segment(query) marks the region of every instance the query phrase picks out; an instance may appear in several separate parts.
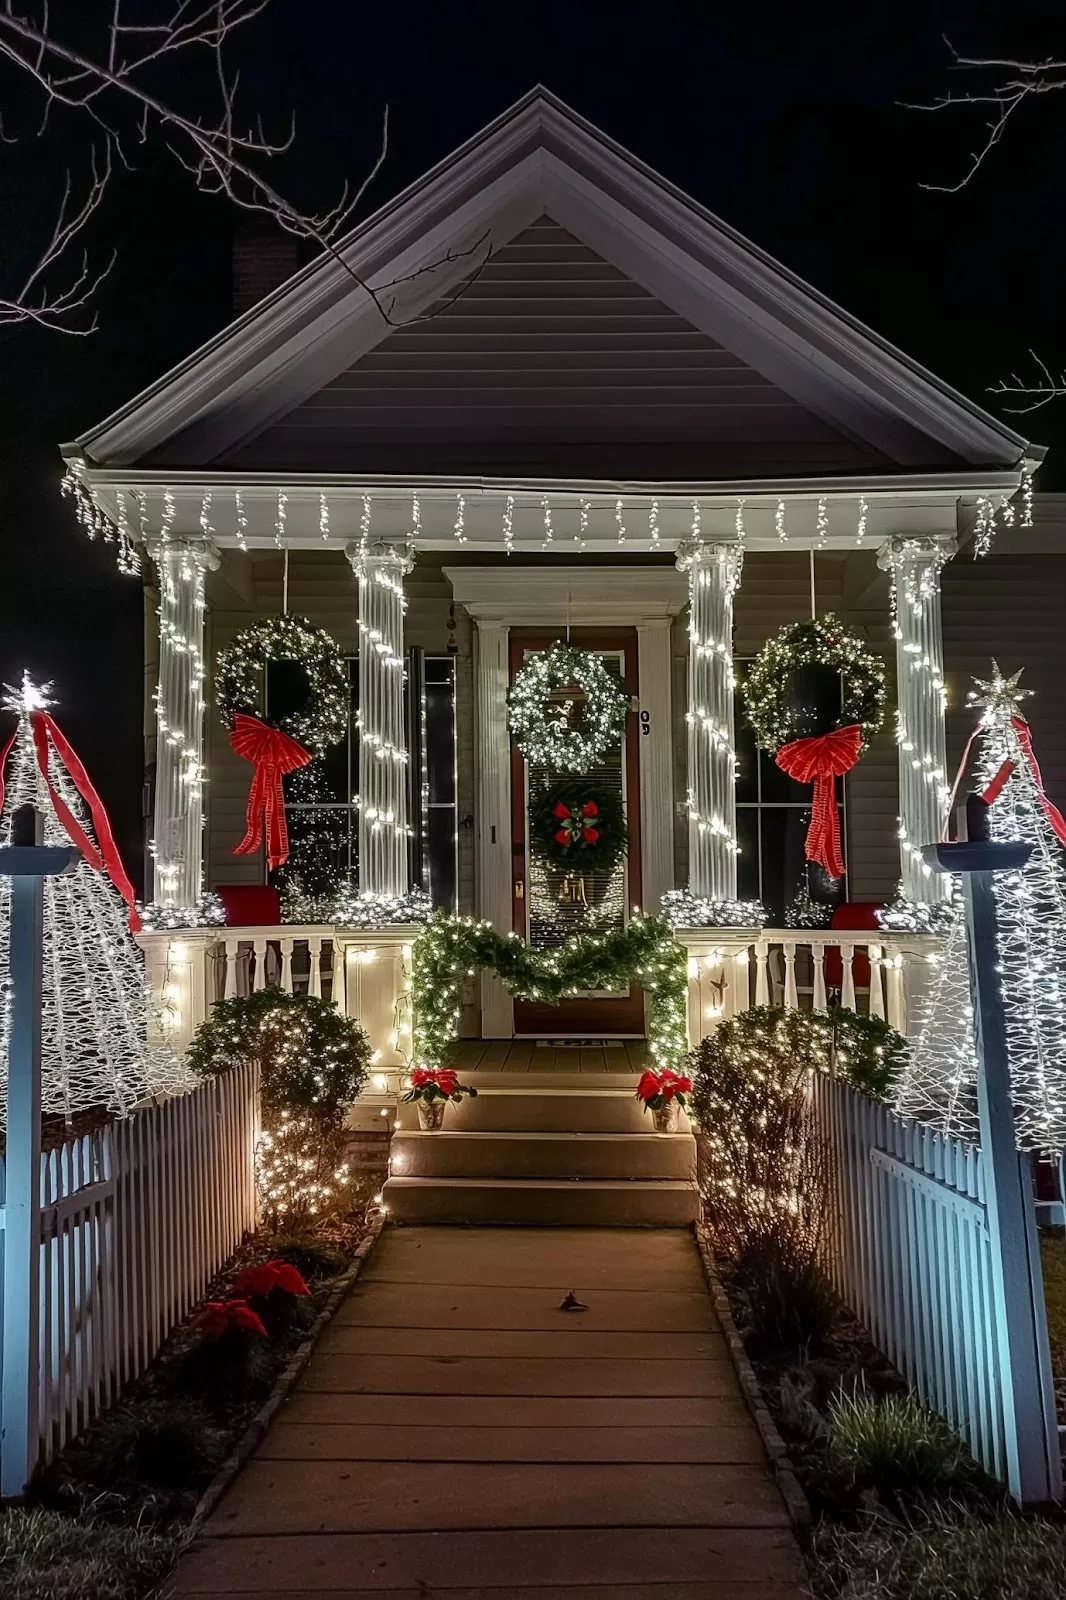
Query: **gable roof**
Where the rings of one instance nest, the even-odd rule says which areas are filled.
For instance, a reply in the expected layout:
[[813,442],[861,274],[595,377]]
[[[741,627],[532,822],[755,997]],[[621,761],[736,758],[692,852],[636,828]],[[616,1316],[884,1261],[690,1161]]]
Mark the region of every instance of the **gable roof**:
[[[603,293],[608,282],[636,287],[627,312],[659,318],[659,331],[681,333],[702,357],[727,357],[744,386],[777,413],[778,443],[815,443],[824,455],[811,469],[853,471],[862,466],[906,472],[955,466],[1011,469],[1043,452],[903,355],[539,87],[319,258],[106,421],[84,434],[67,452],[112,467],[302,466],[277,455],[286,434],[312,421],[317,397],[360,386],[365,376],[426,334],[431,338],[484,313],[503,266],[546,223],[588,254]],[[364,440],[380,470],[415,471],[416,458],[391,469],[382,460],[382,412],[397,408],[379,383],[369,402],[376,419]],[[339,461],[321,438],[305,458],[305,470],[368,470],[348,437]],[[720,425],[726,414],[714,380],[702,382],[704,414],[687,402],[693,444],[714,443],[706,411],[716,397]],[[359,282],[393,286],[391,320],[386,320]],[[717,476],[704,447],[693,470],[648,474],[679,479]],[[763,458],[750,476],[786,470],[803,476],[801,461]],[[637,398],[648,427],[671,431],[647,399]],[[438,441],[448,419],[429,416],[429,433]],[[517,366],[517,388],[531,388],[528,368]],[[725,477],[742,477],[733,450]]]

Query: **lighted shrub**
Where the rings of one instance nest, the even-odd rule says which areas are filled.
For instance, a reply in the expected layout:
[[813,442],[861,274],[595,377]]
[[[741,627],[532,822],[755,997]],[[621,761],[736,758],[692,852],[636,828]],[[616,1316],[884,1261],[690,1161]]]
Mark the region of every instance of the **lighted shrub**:
[[350,1177],[344,1162],[344,1116],[366,1083],[371,1053],[364,1029],[321,998],[270,988],[219,1002],[198,1030],[189,1051],[189,1066],[201,1077],[217,1075],[244,1063],[258,1066],[261,1093],[262,1133],[256,1152],[256,1179],[266,1222],[273,1227],[297,1227],[342,1205]]

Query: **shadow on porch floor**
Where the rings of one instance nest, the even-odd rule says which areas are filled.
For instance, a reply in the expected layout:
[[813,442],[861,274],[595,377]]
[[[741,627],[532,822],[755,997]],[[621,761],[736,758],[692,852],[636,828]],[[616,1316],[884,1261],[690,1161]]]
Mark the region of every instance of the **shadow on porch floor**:
[[532,1073],[548,1072],[569,1073],[629,1073],[642,1071],[649,1062],[647,1040],[638,1039],[579,1042],[529,1039],[495,1040],[463,1039],[454,1063],[460,1073],[497,1072]]

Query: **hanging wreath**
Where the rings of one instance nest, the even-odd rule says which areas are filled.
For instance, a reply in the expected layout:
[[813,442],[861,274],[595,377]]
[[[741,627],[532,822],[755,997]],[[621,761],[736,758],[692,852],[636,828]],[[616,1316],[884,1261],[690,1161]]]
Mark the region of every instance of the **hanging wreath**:
[[814,785],[811,819],[806,841],[806,858],[822,866],[834,879],[843,875],[835,780],[853,767],[883,723],[886,695],[884,662],[858,637],[848,633],[836,617],[829,613],[821,619],[786,626],[762,647],[742,685],[746,710],[759,747],[773,753],[777,765],[797,781]]
[[547,651],[530,653],[516,675],[509,696],[509,725],[516,743],[528,762],[561,771],[584,772],[597,765],[622,736],[629,707],[627,694],[609,672],[600,654],[556,642]]
[[[246,834],[233,853],[252,854],[265,842],[268,868],[272,870],[284,864],[289,854],[282,779],[344,738],[348,727],[350,696],[347,669],[338,645],[327,632],[301,617],[286,615],[267,619],[241,631],[216,660],[216,695],[233,750],[253,764],[254,775],[246,809]],[[296,703],[275,718],[257,715],[266,667],[271,662],[290,662],[302,670],[305,682]]]
[[276,719],[269,716],[260,719],[286,733],[317,757],[344,738],[348,729],[350,694],[347,668],[338,644],[326,631],[300,616],[286,615],[270,618],[240,631],[226,648],[219,652],[216,662],[215,691],[220,713],[226,726],[232,730],[236,713],[258,716],[265,671],[271,661],[296,663],[306,676],[306,694],[301,705]]
[[759,747],[773,754],[791,741],[821,730],[812,726],[813,711],[796,692],[796,674],[806,666],[823,666],[840,675],[841,683],[840,711],[835,727],[858,725],[861,731],[860,755],[883,725],[886,696],[886,680],[883,660],[855,635],[849,634],[836,616],[828,613],[822,618],[785,626],[761,648],[741,685],[745,708]]
[[551,869],[574,874],[611,874],[620,859],[626,845],[626,830],[620,793],[608,786],[577,779],[569,779],[546,789],[530,809],[530,839],[534,853]]

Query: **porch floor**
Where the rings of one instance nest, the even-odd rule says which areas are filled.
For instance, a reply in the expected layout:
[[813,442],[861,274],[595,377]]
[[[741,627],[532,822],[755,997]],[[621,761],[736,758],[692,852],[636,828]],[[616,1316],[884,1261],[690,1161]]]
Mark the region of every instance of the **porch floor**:
[[643,1070],[649,1060],[647,1042],[644,1038],[587,1042],[529,1039],[503,1040],[463,1039],[455,1063],[461,1074],[482,1072],[531,1073],[549,1072],[568,1073],[616,1073],[629,1075]]
[[[718,1328],[691,1233],[679,1231],[389,1228],[319,1346],[297,1389],[177,1570],[172,1595],[284,1600],[330,1594],[339,1600],[387,1600],[434,1595],[446,1600],[552,1600],[801,1600],[803,1560]],[[582,1313],[564,1314],[559,1303],[570,1288],[588,1305]]]

